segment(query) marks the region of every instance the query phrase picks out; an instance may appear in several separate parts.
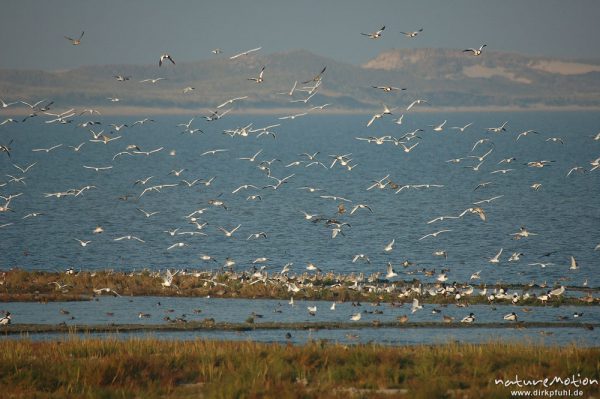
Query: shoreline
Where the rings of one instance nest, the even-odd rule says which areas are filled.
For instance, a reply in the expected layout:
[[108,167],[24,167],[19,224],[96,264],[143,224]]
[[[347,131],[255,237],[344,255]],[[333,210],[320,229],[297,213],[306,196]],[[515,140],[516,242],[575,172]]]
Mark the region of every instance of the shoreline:
[[[410,113],[428,114],[437,113],[478,113],[483,112],[487,113],[518,112],[600,112],[600,106],[557,106],[535,105],[526,107],[512,106],[483,106],[479,107],[467,106],[454,107],[450,106],[431,106],[412,109]],[[96,105],[86,107],[97,109],[102,115],[121,116],[170,116],[195,114],[199,115],[211,113],[211,107],[188,108],[166,107],[120,106],[116,107]],[[283,107],[281,108],[246,108],[234,109],[233,115],[244,115],[277,116],[306,112],[306,108],[296,107]],[[369,115],[381,110],[375,106],[371,108],[367,107],[359,109],[337,108],[327,108],[309,113],[310,116],[319,115],[329,116],[334,115]],[[7,115],[25,116],[30,114],[29,110],[24,108],[14,109],[10,108],[2,114]],[[79,106],[66,104],[62,107],[67,109]],[[399,114],[403,113],[399,110]]]
[[[557,287],[546,287],[506,284],[481,284],[457,283],[453,285],[424,282],[419,280],[403,281],[375,280],[368,283],[365,275],[359,285],[359,277],[354,275],[312,274],[291,275],[276,273],[259,273],[251,271],[237,272],[221,272],[200,271],[162,274],[158,272],[145,271],[133,273],[106,271],[55,272],[14,269],[2,273],[0,279],[0,302],[36,302],[87,301],[103,295],[130,297],[136,296],[233,298],[242,299],[269,299],[288,300],[291,296],[298,300],[317,300],[346,302],[353,301],[379,303],[409,303],[416,298],[423,304],[460,304],[464,305],[481,304],[510,304],[514,298],[512,291],[520,290],[518,306],[560,306],[565,305],[600,306],[600,287],[565,287],[565,291],[572,292],[575,296],[554,295],[542,301],[536,295]],[[489,295],[498,289],[508,293],[490,302],[489,297],[480,293],[484,286]],[[461,293],[461,297],[456,299],[456,293]]]
[[22,335],[46,333],[57,333],[82,334],[105,333],[156,332],[183,332],[206,331],[233,331],[238,332],[262,330],[289,330],[293,331],[304,330],[358,330],[372,328],[381,328],[402,330],[407,329],[478,329],[482,328],[499,329],[564,328],[579,328],[589,330],[600,327],[600,323],[564,322],[524,322],[462,323],[455,321],[450,323],[438,322],[381,322],[377,321],[369,322],[267,322],[255,323],[246,322],[240,323],[216,322],[210,318],[202,321],[168,322],[160,324],[100,324],[96,325],[60,324],[12,324],[0,327],[0,335]]

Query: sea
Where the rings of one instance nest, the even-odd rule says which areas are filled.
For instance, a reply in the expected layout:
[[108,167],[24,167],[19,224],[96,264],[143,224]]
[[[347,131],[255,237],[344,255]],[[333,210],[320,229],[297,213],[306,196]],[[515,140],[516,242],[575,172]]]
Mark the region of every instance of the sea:
[[[291,262],[291,274],[302,274],[310,262],[324,272],[385,275],[388,262],[399,275],[393,279],[432,282],[443,269],[450,283],[495,284],[540,284],[599,288],[600,249],[600,170],[592,170],[591,162],[600,157],[600,141],[594,139],[600,130],[599,112],[406,112],[399,125],[400,110],[366,125],[372,116],[364,113],[336,115],[313,112],[291,119],[279,119],[282,115],[229,114],[211,123],[198,114],[172,116],[148,115],[154,122],[132,125],[140,116],[85,115],[68,124],[47,123],[41,116],[0,126],[0,144],[9,145],[11,154],[0,153],[0,194],[10,199],[8,211],[0,212],[0,269],[63,271],[67,269],[128,271],[221,270],[227,258],[236,262],[232,269],[241,271],[262,266],[275,273]],[[468,211],[463,216],[430,222],[439,216],[458,216],[472,207],[482,207],[486,221]],[[407,147],[419,144],[407,152],[393,141],[419,128],[413,140],[402,140]],[[114,140],[107,143],[93,142],[90,128]],[[334,239],[328,220],[341,223],[340,231]],[[192,117],[191,127],[203,130],[194,134],[181,132]],[[78,195],[49,196],[59,192],[75,192],[89,185]],[[78,127],[85,120],[100,121],[101,125]],[[369,262],[352,260],[357,253],[367,255]],[[201,209],[194,215],[202,230],[185,217]],[[521,227],[533,234],[516,240]],[[251,131],[272,125],[264,135]],[[436,275],[427,278],[422,271],[436,269]],[[512,253],[522,253],[518,261],[508,261]],[[227,133],[246,127],[245,135]],[[128,124],[117,132],[110,124]],[[216,261],[203,261],[200,255],[210,255]],[[488,262],[501,250],[498,263]],[[533,167],[528,163],[542,161],[544,167]],[[116,239],[131,235],[143,240]],[[383,250],[394,239],[392,252]],[[506,123],[504,131],[489,131]],[[380,144],[373,138],[390,136]],[[385,188],[370,187],[381,180]],[[224,232],[239,227],[229,238]],[[440,132],[432,128],[446,121]],[[451,128],[473,124],[462,131]],[[257,258],[268,258],[264,263],[253,263]],[[303,212],[317,216],[308,221]],[[478,271],[481,279],[469,280]],[[571,270],[571,256],[578,266]],[[148,155],[139,152],[161,149]],[[144,184],[135,182],[153,176]],[[446,257],[433,254],[444,250]],[[104,232],[93,233],[99,225]],[[3,119],[12,116],[3,110]],[[519,137],[526,130],[535,131]]]

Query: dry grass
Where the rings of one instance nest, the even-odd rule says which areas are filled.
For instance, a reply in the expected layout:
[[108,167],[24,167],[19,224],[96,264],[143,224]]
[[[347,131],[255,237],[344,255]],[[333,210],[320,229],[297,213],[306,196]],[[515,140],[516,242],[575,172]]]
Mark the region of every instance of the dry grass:
[[[318,342],[301,346],[241,342],[189,341],[162,341],[149,338],[124,340],[110,339],[101,340],[72,338],[65,341],[42,342],[0,340],[0,384],[3,398],[65,397],[92,398],[124,397],[128,398],[321,398],[378,397],[442,398],[446,397],[485,398],[509,397],[509,389],[494,385],[494,378],[513,378],[517,374],[523,378],[564,377],[579,373],[583,377],[600,379],[600,348],[585,349],[572,346],[560,348],[515,344],[491,343],[482,345],[450,344],[435,346],[390,347],[372,345],[342,346]],[[599,394],[598,384],[584,389],[585,397]]]

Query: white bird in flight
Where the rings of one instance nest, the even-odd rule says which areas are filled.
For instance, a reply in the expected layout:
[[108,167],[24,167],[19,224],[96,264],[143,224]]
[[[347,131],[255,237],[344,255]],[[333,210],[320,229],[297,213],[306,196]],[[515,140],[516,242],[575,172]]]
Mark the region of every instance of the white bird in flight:
[[415,99],[406,109],[406,111],[410,110],[412,108],[416,105],[425,104],[429,104],[427,100],[421,99]]
[[391,262],[388,262],[387,267],[386,274],[386,278],[389,279],[397,276],[398,275],[394,270]]
[[500,261],[500,257],[503,251],[503,248],[501,248],[497,254],[488,261],[491,263],[499,263]]
[[162,54],[159,59],[159,67],[162,66],[164,60],[168,60],[174,65],[175,65],[175,61],[173,59],[169,54],[165,53],[166,54]]
[[505,121],[502,125],[498,127],[486,128],[486,131],[489,131],[495,133],[501,133],[502,131],[506,131],[506,125],[508,122],[509,121]]
[[19,101],[11,102],[7,103],[3,101],[5,100],[0,99],[0,105],[2,108],[6,108],[12,105],[19,103]]
[[471,52],[473,56],[479,56],[482,54],[483,48],[487,46],[488,45],[484,44],[477,49],[473,48],[469,48],[462,51],[465,52]]
[[109,170],[113,168],[113,166],[96,167],[92,166],[83,165],[84,168],[94,170],[97,172],[104,170]]
[[534,130],[527,130],[522,132],[517,136],[516,141],[517,141],[523,136],[527,136],[529,134],[538,134],[540,133]]
[[242,97],[238,97],[232,98],[217,106],[216,108],[219,109],[225,106],[226,105],[231,104],[236,101],[241,100],[248,98],[248,96],[240,96]]
[[242,56],[244,56],[254,52],[258,51],[263,48],[262,47],[258,47],[256,48],[239,53],[230,57],[229,59],[232,60]]
[[420,28],[419,30],[411,32],[399,32],[409,38],[413,38],[417,36],[419,33],[423,31],[423,28]]
[[241,224],[238,224],[236,227],[229,231],[222,227],[219,227],[219,231],[220,230],[224,233],[226,237],[232,237],[235,232],[241,227]]
[[82,31],[80,37],[76,39],[67,36],[63,36],[66,37],[64,38],[70,41],[72,45],[79,45],[81,44],[81,40],[84,34],[84,31]]
[[62,146],[64,144],[59,144],[48,148],[40,148],[32,149],[32,152],[44,152],[48,153],[53,150]]
[[249,80],[253,81],[257,83],[261,83],[265,80],[263,78],[265,67],[266,66],[262,66],[261,70],[258,76],[259,77],[255,77],[247,78],[247,80]]
[[382,33],[385,29],[385,26],[382,26],[378,31],[370,33],[362,33],[361,31],[361,35],[367,36],[368,38],[373,39],[380,39],[378,38],[382,37]]
[[433,131],[439,132],[443,131],[443,128],[447,121],[445,119],[442,123],[436,126],[432,125],[430,126],[434,126]]
[[135,236],[131,235],[127,235],[119,237],[118,237],[112,240],[115,241],[130,240],[134,240],[143,243],[145,243],[145,241]]
[[433,233],[427,234],[418,239],[421,240],[422,240],[428,237],[436,237],[440,234],[447,232],[449,232],[452,230],[445,229]]
[[395,243],[395,239],[392,239],[389,243],[385,245],[384,250],[386,252],[391,252],[393,249]]
[[229,151],[228,149],[216,149],[214,150],[210,150],[203,152],[200,156],[210,155],[214,155],[218,153]]
[[472,122],[470,123],[469,123],[461,127],[451,127],[451,129],[459,130],[461,133],[464,132],[467,128],[473,124],[473,122]]
[[415,298],[412,303],[411,309],[411,313],[414,313],[419,310],[422,309],[423,306],[419,304],[419,300]]
[[138,82],[143,83],[144,83],[148,82],[154,84],[160,81],[160,80],[164,80],[166,78],[161,77],[157,78],[152,78],[144,79]]

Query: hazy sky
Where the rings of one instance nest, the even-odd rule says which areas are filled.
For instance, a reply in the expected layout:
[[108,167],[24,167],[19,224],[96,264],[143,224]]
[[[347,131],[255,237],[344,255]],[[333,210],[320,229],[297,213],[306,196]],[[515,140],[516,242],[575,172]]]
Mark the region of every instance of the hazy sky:
[[[142,1],[84,0],[0,0],[0,68],[63,69],[92,64],[120,64],[155,63],[161,53],[168,52],[179,62],[210,58],[212,48],[220,47],[228,55],[262,45],[264,53],[304,49],[342,61],[358,64],[365,62],[384,50],[392,48],[425,47],[461,49],[487,43],[489,51],[495,50],[574,58],[600,58],[600,0],[504,0],[500,1],[466,0],[382,0],[216,0],[210,1],[146,0]],[[383,25],[387,26],[382,39],[370,40],[359,33],[376,31]],[[421,28],[425,30],[415,39],[406,39],[399,32]],[[78,37],[83,29],[85,33],[81,46],[72,46],[63,36]]]

